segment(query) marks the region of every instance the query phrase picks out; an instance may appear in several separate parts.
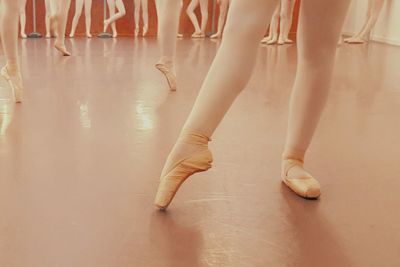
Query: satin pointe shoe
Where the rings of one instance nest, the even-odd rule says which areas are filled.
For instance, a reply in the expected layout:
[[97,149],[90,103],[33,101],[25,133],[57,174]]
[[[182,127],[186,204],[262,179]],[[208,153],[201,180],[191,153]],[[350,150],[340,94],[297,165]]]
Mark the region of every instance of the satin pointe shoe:
[[157,63],[155,66],[159,71],[163,73],[168,83],[171,92],[172,91],[176,91],[177,89],[177,80],[176,76],[165,64],[161,63]]
[[293,159],[284,159],[282,163],[282,179],[283,183],[289,187],[293,191],[298,195],[304,198],[309,199],[317,199],[321,194],[320,185],[318,181],[309,174],[305,175],[293,176],[293,174],[288,174],[293,167],[298,166],[303,169],[303,162],[299,160]]
[[160,182],[154,203],[156,207],[162,210],[166,210],[176,194],[181,185],[192,175],[196,173],[206,171],[212,167],[213,158],[207,144],[209,139],[203,135],[197,134],[189,134],[177,141],[180,142],[188,142],[188,144],[195,142],[196,145],[199,145],[199,149],[195,152],[179,160],[161,174]]

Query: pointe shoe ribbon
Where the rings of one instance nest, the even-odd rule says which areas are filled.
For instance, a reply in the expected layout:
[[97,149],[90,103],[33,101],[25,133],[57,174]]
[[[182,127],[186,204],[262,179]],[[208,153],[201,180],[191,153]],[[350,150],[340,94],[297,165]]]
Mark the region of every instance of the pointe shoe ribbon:
[[9,84],[12,90],[14,98],[14,100],[16,103],[20,103],[22,102],[23,94],[22,81],[20,75],[21,74],[17,74],[16,80],[12,78],[8,71],[7,66],[4,66],[1,70],[1,75]]
[[165,172],[165,175],[161,174],[160,182],[154,203],[157,208],[164,210],[168,207],[180,187],[187,178],[196,173],[205,171],[211,168],[213,160],[211,152],[208,148],[207,144],[210,139],[207,137],[199,134],[195,134],[187,134],[179,139],[178,142],[187,142],[185,143],[200,145],[200,150],[176,162],[170,169]]
[[171,91],[176,91],[177,89],[177,85],[176,76],[165,64],[161,63],[157,63],[155,66],[158,70],[162,72],[167,80],[169,87]]
[[318,181],[310,175],[303,175],[295,177],[289,175],[289,171],[295,166],[299,166],[303,169],[303,161],[295,159],[284,159],[282,166],[282,179],[285,184],[298,195],[304,198],[309,199],[315,199],[319,197],[321,193],[320,190],[320,185]]

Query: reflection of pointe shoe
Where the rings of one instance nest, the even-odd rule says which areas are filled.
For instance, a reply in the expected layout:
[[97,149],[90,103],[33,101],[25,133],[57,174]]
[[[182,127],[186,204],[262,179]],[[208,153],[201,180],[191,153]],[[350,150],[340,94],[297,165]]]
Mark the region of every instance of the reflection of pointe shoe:
[[[304,198],[309,199],[316,199],[321,195],[320,186],[319,182],[309,174],[304,171],[303,166],[303,162],[299,160],[291,159],[284,159],[282,165],[282,180],[284,184],[285,184],[298,195]],[[300,168],[305,172],[297,175],[289,174],[289,173],[294,167]]]
[[26,39],[27,37],[26,33],[21,32],[21,38]]
[[171,69],[164,64],[162,63],[158,63],[154,66],[163,73],[167,80],[170,90],[171,91],[176,91],[177,89],[177,85],[176,76],[171,70]]
[[210,36],[211,39],[220,39],[221,38],[221,34],[219,33],[215,33],[215,34]]
[[4,66],[1,70],[1,75],[9,84],[12,90],[15,102],[17,103],[21,103],[22,102],[23,94],[23,90],[22,79],[20,73],[17,74],[12,77],[11,76],[8,71],[7,66]]
[[53,46],[64,56],[71,56],[71,53],[67,51],[66,47],[64,46],[66,45],[56,44]]
[[160,182],[155,199],[155,206],[164,211],[169,205],[180,187],[187,178],[196,173],[206,171],[212,167],[213,158],[207,144],[210,139],[207,137],[200,134],[196,134],[186,134],[177,141],[190,144],[195,144],[199,146],[199,150],[196,152],[178,161],[172,165],[172,167],[161,175]]

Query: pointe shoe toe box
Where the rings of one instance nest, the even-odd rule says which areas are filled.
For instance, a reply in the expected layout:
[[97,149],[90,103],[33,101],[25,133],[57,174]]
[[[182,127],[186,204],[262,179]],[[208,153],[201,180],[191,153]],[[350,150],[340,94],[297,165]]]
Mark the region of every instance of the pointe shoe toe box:
[[309,199],[313,199],[318,198],[321,194],[320,185],[318,181],[314,178],[312,177],[307,177],[295,178],[285,177],[284,179],[283,177],[283,182],[291,189],[296,193],[302,197]]

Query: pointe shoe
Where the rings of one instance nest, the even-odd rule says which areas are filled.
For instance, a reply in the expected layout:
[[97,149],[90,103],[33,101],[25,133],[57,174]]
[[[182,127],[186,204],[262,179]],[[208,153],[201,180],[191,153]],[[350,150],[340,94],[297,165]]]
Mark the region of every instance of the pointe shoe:
[[134,36],[137,37],[138,37],[139,33],[139,29],[137,26],[134,31]]
[[64,46],[66,45],[56,44],[53,46],[64,56],[71,56],[71,53],[67,51],[66,47]]
[[291,159],[284,159],[282,163],[282,179],[283,183],[289,187],[293,191],[298,195],[304,198],[309,199],[317,199],[321,195],[320,186],[319,182],[314,178],[310,175],[303,175],[295,177],[289,175],[289,171],[296,166],[303,168],[303,162],[299,160]]
[[17,103],[21,103],[23,98],[23,92],[22,79],[19,73],[16,75],[15,76],[17,77],[11,77],[11,76],[8,71],[7,66],[4,66],[1,70],[1,75],[9,84],[12,90],[14,98],[14,101]]
[[167,80],[170,90],[171,91],[176,91],[177,89],[177,82],[176,75],[171,71],[169,67],[162,63],[157,63],[155,66],[158,70],[162,72]]
[[74,38],[74,34],[71,33],[69,36],[70,38]]
[[183,38],[185,36],[182,34],[178,33],[177,36],[177,38]]
[[275,39],[271,39],[267,41],[267,45],[273,45],[277,43],[277,40]]
[[118,37],[118,33],[117,32],[113,32],[112,36],[113,38],[117,38]]
[[270,39],[269,37],[264,37],[261,41],[262,44],[267,44]]
[[26,39],[27,37],[26,33],[21,32],[21,37],[22,39]]
[[219,39],[223,36],[219,33],[216,33],[212,35],[211,34],[210,39]]
[[193,33],[191,37],[194,38],[205,38],[205,34],[201,33],[202,32],[198,33],[194,32],[196,33]]
[[87,38],[92,38],[92,34],[89,32],[87,32],[86,35]]
[[142,32],[142,37],[145,37],[147,34],[148,30],[148,26],[144,26]]
[[162,210],[167,209],[177,192],[180,187],[187,178],[196,173],[206,171],[212,167],[213,158],[211,153],[208,148],[207,143],[210,139],[204,136],[197,134],[191,134],[186,138],[192,139],[207,140],[204,146],[202,146],[200,150],[181,160],[174,164],[171,169],[167,171],[165,175],[161,174],[160,182],[154,203],[156,207]]
[[365,42],[365,40],[363,38],[359,37],[352,37],[344,39],[344,42],[351,44],[364,44]]

